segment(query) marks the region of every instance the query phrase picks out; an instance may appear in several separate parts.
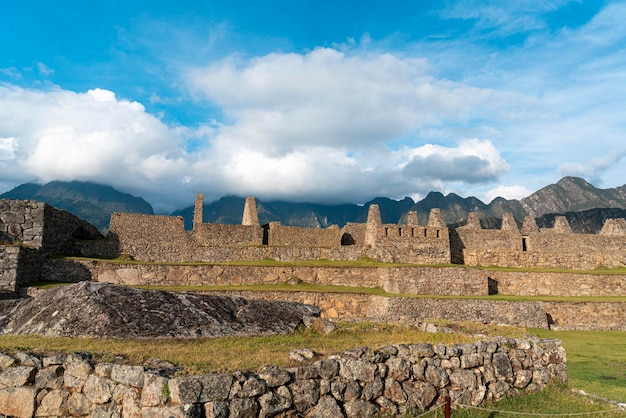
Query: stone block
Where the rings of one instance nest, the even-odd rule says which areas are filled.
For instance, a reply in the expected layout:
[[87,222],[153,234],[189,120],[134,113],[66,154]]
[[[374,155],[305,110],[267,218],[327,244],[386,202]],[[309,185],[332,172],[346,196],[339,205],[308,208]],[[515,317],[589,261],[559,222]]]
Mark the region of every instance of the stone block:
[[353,359],[349,358],[340,360],[340,375],[348,380],[355,380],[363,382],[372,382],[376,376],[377,366],[364,360]]
[[179,405],[182,404],[191,404],[200,402],[200,398],[202,391],[202,382],[196,377],[184,377],[182,378],[178,378],[170,379],[168,383],[172,403]]
[[247,398],[238,398],[231,400],[229,407],[229,418],[256,418],[259,413],[259,405],[257,401],[253,399]]
[[144,387],[144,368],[141,366],[134,366],[114,364],[112,368],[111,373],[111,379],[116,382],[129,386],[140,388]]
[[292,394],[286,386],[280,386],[275,391],[266,393],[259,398],[260,410],[259,417],[270,417],[288,409],[292,406]]
[[38,405],[35,416],[40,417],[53,417],[68,416],[68,402],[69,394],[67,391],[57,390],[52,390],[45,395]]
[[494,367],[494,370],[496,379],[511,379],[513,375],[513,371],[511,362],[508,355],[506,353],[498,352],[493,355],[492,363]]
[[[267,384],[267,386],[271,388],[281,386],[290,383],[292,379],[292,374],[285,370],[279,368],[275,366],[268,366],[262,368],[258,373],[259,377],[265,380]],[[322,366],[318,366],[321,375]],[[335,360],[336,366],[338,372],[338,364]]]
[[170,391],[168,383],[169,379],[158,375],[150,374],[146,374],[144,378],[144,386],[141,393],[141,407],[150,407],[163,405],[169,400]]
[[30,384],[34,382],[37,371],[36,367],[28,366],[17,366],[4,369],[0,374],[0,388],[16,387],[23,386]]
[[35,377],[35,387],[39,389],[47,388],[48,389],[58,389],[62,388],[63,384],[63,376],[64,370],[62,366],[58,365],[54,365],[39,370]]
[[86,381],[83,388],[83,392],[90,402],[96,404],[104,404],[111,400],[115,386],[115,383],[110,379],[94,375],[90,375]]
[[30,387],[17,387],[13,388],[0,389],[0,414],[18,418],[30,418],[34,415],[36,406],[35,402],[37,393],[37,389]]

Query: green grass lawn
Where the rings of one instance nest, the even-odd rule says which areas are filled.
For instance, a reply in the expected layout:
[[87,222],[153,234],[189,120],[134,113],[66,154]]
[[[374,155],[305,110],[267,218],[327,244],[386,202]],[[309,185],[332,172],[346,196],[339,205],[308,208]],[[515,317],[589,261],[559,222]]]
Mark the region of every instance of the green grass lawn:
[[[456,410],[451,413],[452,418],[511,418],[516,417],[523,418],[555,416],[584,416],[610,418],[625,417],[626,411],[619,411],[615,405],[595,400],[575,393],[566,386],[556,385],[550,385],[540,393],[525,395],[513,398],[503,399],[497,402],[489,402],[479,408],[469,407]],[[445,415],[441,409],[426,416],[430,418],[441,418]]]
[[569,385],[575,388],[584,390],[585,392],[622,402],[626,402],[626,332],[622,331],[550,331],[542,329],[533,329],[531,332],[542,337],[561,339],[567,354]]

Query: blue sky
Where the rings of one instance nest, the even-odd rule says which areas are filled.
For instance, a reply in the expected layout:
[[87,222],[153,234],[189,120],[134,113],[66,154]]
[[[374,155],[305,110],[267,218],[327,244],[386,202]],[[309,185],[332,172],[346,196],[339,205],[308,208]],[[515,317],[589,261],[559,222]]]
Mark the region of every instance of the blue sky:
[[601,188],[626,184],[626,25],[626,2],[550,0],[490,1],[255,1],[62,1],[27,0],[0,3],[0,192],[29,181],[76,180],[101,182],[145,198],[163,213],[192,203],[195,192],[203,192],[207,201],[229,194],[321,203],[363,202],[377,196],[422,198],[431,190],[477,197],[487,202],[497,196],[520,198],[567,175],[581,176]]

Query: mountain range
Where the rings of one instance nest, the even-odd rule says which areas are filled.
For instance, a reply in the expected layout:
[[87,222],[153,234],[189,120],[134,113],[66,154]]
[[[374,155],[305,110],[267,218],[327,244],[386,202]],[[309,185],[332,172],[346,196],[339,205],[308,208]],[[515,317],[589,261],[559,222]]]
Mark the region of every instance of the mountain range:
[[[426,224],[431,208],[439,208],[448,226],[458,226],[465,222],[470,211],[478,212],[483,228],[499,228],[503,212],[511,212],[520,224],[527,214],[536,217],[539,227],[551,227],[556,215],[566,215],[575,232],[597,233],[606,219],[626,217],[626,185],[608,189],[598,189],[583,179],[576,177],[565,177],[555,184],[549,185],[521,200],[498,198],[487,204],[474,197],[464,198],[453,193],[447,195],[437,192],[431,192],[423,199],[417,202],[408,197],[401,200],[378,197],[362,205],[351,204],[331,205],[277,201],[256,201],[260,224],[278,220],[285,225],[312,227],[327,227],[334,224],[342,226],[349,222],[365,222],[369,206],[374,203],[379,205],[383,223],[401,223],[408,210],[417,211],[420,224]],[[103,231],[107,229],[110,216],[114,211],[153,214],[154,212],[150,204],[141,198],[122,193],[109,186],[91,183],[55,181],[44,185],[27,183],[1,195],[0,198],[40,200],[72,213],[90,222]],[[204,205],[203,222],[236,224],[241,222],[245,198],[236,196],[228,196]],[[184,217],[186,228],[191,229],[193,215],[193,205],[171,214]]]
[[23,184],[1,195],[0,198],[20,200],[29,199],[44,202],[73,214],[87,221],[103,231],[108,229],[112,212],[125,212],[147,214],[155,214],[152,207],[146,200],[119,191],[110,186],[87,182],[72,181],[72,182],[53,181],[43,185],[31,183]]

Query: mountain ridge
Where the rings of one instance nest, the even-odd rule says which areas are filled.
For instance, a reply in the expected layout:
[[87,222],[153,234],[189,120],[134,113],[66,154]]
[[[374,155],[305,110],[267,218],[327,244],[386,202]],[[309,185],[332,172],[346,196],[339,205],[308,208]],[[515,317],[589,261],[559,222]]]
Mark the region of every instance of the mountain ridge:
[[108,230],[111,214],[115,212],[124,212],[154,214],[152,206],[142,198],[118,191],[111,186],[88,182],[71,181],[73,182],[53,181],[42,185],[31,183],[26,183],[0,195],[0,199],[11,199],[22,200],[27,199],[41,201],[71,213],[89,222],[102,231]]
[[[365,222],[370,204],[378,204],[383,223],[402,223],[408,211],[417,211],[420,224],[426,224],[431,209],[436,208],[440,209],[446,223],[451,226],[461,225],[467,220],[468,212],[477,212],[484,228],[499,228],[503,212],[512,213],[520,225],[525,216],[530,215],[536,218],[540,227],[548,227],[557,214],[566,215],[575,232],[598,232],[605,219],[626,216],[626,185],[601,190],[579,177],[564,177],[556,183],[548,185],[520,200],[497,197],[488,204],[473,196],[465,198],[453,193],[445,194],[433,191],[417,203],[409,197],[398,200],[378,196],[362,205],[353,204],[327,205],[315,203],[294,203],[286,201],[256,201],[260,224],[277,221],[285,225],[308,227],[327,227],[335,224],[341,227],[350,222]],[[152,206],[142,198],[119,192],[110,186],[84,182],[64,182],[56,181],[43,185],[27,183],[1,195],[0,198],[40,200],[72,213],[90,222],[102,230],[107,230],[111,212],[124,212],[154,214]],[[245,198],[230,195],[204,205],[203,222],[237,224],[241,222]],[[191,229],[193,217],[193,205],[170,214],[184,217],[186,229]]]

